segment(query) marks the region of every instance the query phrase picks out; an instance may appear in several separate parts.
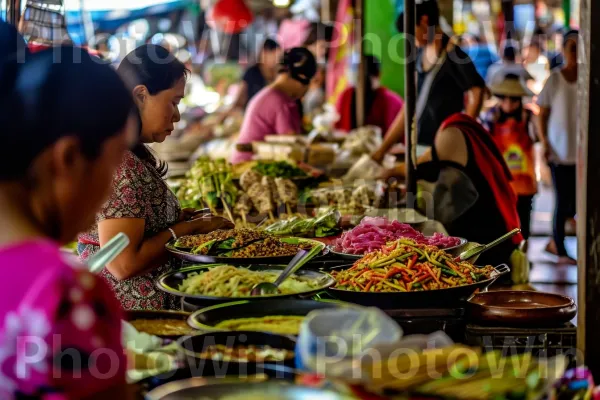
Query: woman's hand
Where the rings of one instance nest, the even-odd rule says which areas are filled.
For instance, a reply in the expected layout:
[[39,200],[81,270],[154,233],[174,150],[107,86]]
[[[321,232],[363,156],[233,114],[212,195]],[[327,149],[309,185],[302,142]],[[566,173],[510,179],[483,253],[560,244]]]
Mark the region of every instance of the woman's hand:
[[[179,219],[178,222],[188,221],[192,219],[198,218],[200,215],[204,210],[203,209],[185,208],[181,210],[181,211]],[[206,216],[211,213],[207,213],[202,215]]]
[[405,176],[405,169],[404,164],[400,164],[395,167],[391,169],[386,169],[376,178],[382,180],[387,181],[393,178],[404,178]]
[[183,236],[193,234],[200,234],[209,233],[215,230],[222,229],[230,229],[234,228],[234,224],[230,221],[224,218],[210,215],[177,223],[173,228],[178,236]]

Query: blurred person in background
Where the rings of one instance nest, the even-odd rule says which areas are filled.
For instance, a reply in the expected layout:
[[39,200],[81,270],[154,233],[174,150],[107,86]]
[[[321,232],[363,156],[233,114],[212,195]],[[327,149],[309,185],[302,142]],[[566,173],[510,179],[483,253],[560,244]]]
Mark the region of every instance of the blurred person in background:
[[537,192],[537,185],[535,172],[534,143],[536,136],[535,123],[532,112],[524,107],[523,98],[531,96],[531,92],[526,88],[517,75],[507,74],[502,80],[492,85],[490,89],[493,95],[497,98],[499,103],[491,108],[481,116],[482,125],[487,128],[499,149],[512,175],[511,185],[517,195],[517,208],[520,221],[523,238],[528,239],[530,235],[531,215],[533,204],[533,198]]
[[[416,20],[415,37],[418,50],[416,63],[417,77],[417,92],[418,96],[415,116],[418,127],[418,144],[429,146],[433,144],[436,133],[444,120],[455,113],[464,111],[473,118],[478,117],[481,109],[485,84],[483,79],[478,73],[468,55],[451,41],[449,37],[442,32],[439,19],[439,9],[436,0],[426,0],[416,5]],[[404,138],[405,132],[404,106],[385,136],[382,146],[371,157],[380,163],[389,149]],[[398,32],[404,32],[403,14],[400,14],[396,21]]]
[[518,76],[522,81],[526,82],[533,79],[533,78],[525,68],[521,62],[521,58],[519,49],[519,45],[517,41],[510,39],[503,42],[501,53],[501,60],[490,66],[487,73],[486,80],[486,84],[490,86],[496,83],[502,82],[507,74],[512,74]]
[[576,169],[578,104],[577,86],[578,72],[577,57],[578,31],[572,30],[565,34],[563,44],[563,56],[564,62],[562,68],[554,70],[547,81],[537,100],[540,110],[538,131],[539,137],[544,149],[544,154],[550,166],[555,194],[555,205],[553,225],[553,239],[548,245],[546,250],[559,257],[559,262],[576,265],[576,261],[568,255],[564,244],[565,236],[565,223],[567,219],[574,216],[576,211]]
[[235,164],[251,160],[252,156],[251,149],[251,144],[256,141],[262,141],[268,135],[287,135],[300,134],[302,130],[302,118],[297,101],[305,95],[317,70],[317,65],[314,57],[311,52],[304,48],[292,48],[284,53],[277,77],[273,83],[265,88],[255,96],[248,106],[240,132],[236,148],[230,161]]
[[552,31],[550,37],[550,42],[554,49],[547,51],[547,56],[549,60],[549,69],[552,70],[556,68],[562,67],[563,63],[563,56],[562,52],[564,35],[566,31],[564,27],[560,26]]
[[314,56],[318,64],[321,65],[325,64],[328,50],[328,44],[331,39],[332,33],[332,28],[329,26],[322,23],[314,22],[309,25],[306,37],[302,46],[308,49]]
[[[486,129],[473,118],[463,113],[457,113],[446,119],[442,124],[432,146],[417,160],[417,179],[433,183],[432,198],[433,215],[435,220],[443,224],[449,235],[465,238],[469,241],[488,243],[513,229],[520,227],[516,196],[510,185],[512,176],[492,137]],[[523,239],[521,233],[508,241],[482,254],[478,261],[484,264],[497,265],[508,262],[512,254]],[[393,170],[387,171],[381,178],[386,179],[405,176],[405,164],[401,163]],[[476,224],[472,221],[486,221],[486,224]]]
[[317,64],[317,71],[311,82],[308,90],[301,102],[302,108],[301,110],[302,116],[306,115],[310,117],[321,110],[326,101],[325,88],[325,80],[327,57],[328,48],[332,35],[332,28],[322,23],[310,23],[307,36],[302,46],[308,49],[312,53],[316,60]]
[[483,36],[479,35],[475,35],[473,44],[468,46],[464,49],[466,53],[472,61],[477,71],[483,79],[487,76],[489,67],[499,61],[498,55],[493,51],[491,47],[485,40]]
[[126,152],[113,178],[113,191],[96,218],[97,224],[88,232],[79,236],[78,250],[82,259],[86,259],[95,253],[118,233],[123,232],[130,238],[130,245],[102,271],[102,275],[112,287],[124,309],[181,309],[178,297],[168,295],[156,289],[154,283],[159,276],[181,265],[169,256],[165,249],[165,244],[182,236],[197,233],[207,233],[216,229],[232,227],[231,223],[221,218],[197,216],[193,210],[181,210],[178,199],[163,180],[167,170],[166,164],[156,159],[147,146],[151,143],[161,143],[170,135],[180,118],[178,105],[184,94],[187,71],[184,65],[163,47],[154,45],[143,45],[128,54],[119,66],[118,71],[128,84],[138,111],[140,142],[130,151]]
[[[366,125],[378,126],[383,133],[387,132],[396,117],[402,108],[403,102],[400,96],[384,87],[380,85],[380,61],[373,55],[365,55],[367,74],[368,78],[366,88],[365,102],[366,118]],[[340,130],[347,132],[357,128],[356,117],[356,89],[353,87],[348,87],[339,97],[336,107],[340,118],[335,127]]]
[[535,82],[533,89],[534,93],[539,93],[550,73],[548,58],[544,54],[544,45],[542,36],[534,36],[531,40],[529,44],[522,49],[522,55],[523,65],[533,78]]
[[[11,268],[10,279],[3,279],[1,285],[2,299],[0,313],[0,399],[84,399],[129,398],[125,376],[127,365],[121,339],[121,310],[108,285],[59,249],[93,224],[95,214],[110,192],[112,176],[126,150],[136,142],[132,98],[115,70],[81,49],[66,47],[44,50],[29,57],[23,65],[8,60],[15,50],[21,52],[25,43],[13,27],[0,22],[0,38],[8,40],[11,50],[0,43],[0,137],[2,143],[0,150],[0,216],[3,227],[0,231],[0,265]],[[33,364],[18,362],[31,356],[31,347],[47,352]],[[58,51],[61,55],[60,64],[53,61]]]
[[224,119],[236,110],[244,110],[252,98],[265,87],[274,81],[277,73],[277,69],[282,53],[281,47],[274,39],[265,39],[258,57],[259,62],[250,67],[245,71],[238,89],[236,97],[231,106],[220,118]]

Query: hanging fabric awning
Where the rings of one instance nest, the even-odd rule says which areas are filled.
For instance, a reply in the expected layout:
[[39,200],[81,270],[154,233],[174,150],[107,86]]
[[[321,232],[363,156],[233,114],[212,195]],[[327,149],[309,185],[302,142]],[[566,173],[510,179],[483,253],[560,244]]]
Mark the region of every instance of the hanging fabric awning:
[[[194,3],[192,0],[88,0],[83,0],[84,10],[88,13],[97,30],[113,30],[127,22],[146,17],[151,16],[164,14],[184,8]],[[80,4],[80,0],[65,0],[66,20],[70,30],[77,31],[81,30],[82,18]]]

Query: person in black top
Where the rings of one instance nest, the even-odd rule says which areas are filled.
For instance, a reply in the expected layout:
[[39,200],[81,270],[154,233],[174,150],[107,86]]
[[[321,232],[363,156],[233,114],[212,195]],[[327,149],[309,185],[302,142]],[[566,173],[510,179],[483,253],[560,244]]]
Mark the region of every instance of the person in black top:
[[244,86],[246,90],[245,102],[244,106],[261,90],[266,86],[273,81],[276,75],[277,66],[280,60],[282,54],[281,49],[278,43],[272,39],[266,39],[259,55],[259,62],[246,70],[242,78]]
[[266,39],[264,42],[258,57],[259,62],[248,68],[243,75],[237,95],[234,101],[227,111],[220,116],[224,119],[238,109],[245,109],[250,100],[261,90],[269,84],[273,82],[277,74],[277,70],[282,54],[281,46],[274,39]]
[[[471,242],[488,243],[516,228],[521,228],[517,208],[517,198],[510,184],[512,176],[490,133],[478,121],[463,113],[458,113],[451,116],[442,123],[432,146],[417,161],[417,178],[434,183],[431,202],[426,205],[427,209],[421,211],[443,224],[449,235],[464,238]],[[509,262],[512,254],[524,239],[519,233],[513,239],[489,250],[480,256],[477,264],[484,265],[489,264],[496,265]],[[405,171],[404,164],[400,164],[394,171],[396,176],[401,176]]]
[[[416,67],[418,76],[417,83],[418,98],[416,108],[416,118],[418,126],[418,143],[431,147],[436,133],[442,122],[452,114],[463,111],[475,119],[479,114],[482,105],[485,83],[466,53],[453,43],[448,36],[443,33],[439,24],[439,10],[436,0],[426,0],[416,5],[416,21],[415,38],[418,49]],[[405,117],[403,108],[385,136],[384,144],[373,155],[374,161],[381,161],[387,151],[404,137],[405,131]],[[403,13],[397,18],[397,27],[399,32],[404,32],[403,19]]]

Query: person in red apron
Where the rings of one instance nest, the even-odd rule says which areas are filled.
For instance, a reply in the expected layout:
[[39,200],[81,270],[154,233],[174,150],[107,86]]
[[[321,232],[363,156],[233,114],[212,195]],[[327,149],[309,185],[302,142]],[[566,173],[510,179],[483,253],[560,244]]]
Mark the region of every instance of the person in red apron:
[[523,97],[532,95],[516,74],[507,74],[504,79],[491,86],[491,92],[498,100],[498,104],[490,109],[481,117],[483,125],[488,129],[505,160],[513,178],[511,185],[518,197],[517,205],[523,237],[527,239],[530,234],[531,215],[533,198],[537,192],[537,182],[535,172],[534,151],[535,125],[532,117],[533,113],[523,106]]

